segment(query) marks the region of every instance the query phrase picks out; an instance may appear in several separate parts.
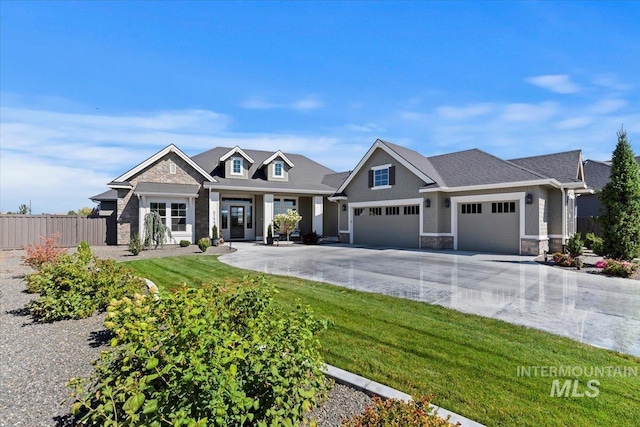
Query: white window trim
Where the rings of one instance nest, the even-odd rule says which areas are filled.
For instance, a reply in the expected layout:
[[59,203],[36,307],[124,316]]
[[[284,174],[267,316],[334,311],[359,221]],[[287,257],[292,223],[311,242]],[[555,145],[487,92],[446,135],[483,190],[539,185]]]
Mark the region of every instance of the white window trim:
[[[165,197],[141,196],[139,208],[140,212],[140,224],[143,224],[144,215],[150,212],[151,203],[165,203],[166,209],[165,225],[171,229],[171,203],[186,203],[186,231],[171,231],[172,235],[172,239],[169,239],[167,243],[176,243],[184,239],[190,240],[193,243],[195,243],[194,237],[195,223],[195,197]],[[142,230],[140,230],[138,234],[143,235]]]
[[282,195],[274,195],[273,198],[273,215],[275,215],[275,209],[276,203],[277,203],[281,200],[288,199],[295,200],[295,209],[299,214],[300,210],[299,197],[294,196]]
[[177,165],[172,161],[170,161],[170,174],[176,174],[177,172]]
[[[231,172],[230,170],[231,175],[240,176],[244,175],[243,174],[243,165],[242,158],[240,157],[232,157],[231,160]],[[240,172],[238,173],[234,172],[234,165],[236,161],[239,161],[240,163]]]
[[[282,161],[274,161],[273,164],[272,176],[276,178],[283,178],[284,176],[284,162]],[[276,165],[280,165],[280,172],[282,172],[278,175],[276,172],[277,168],[276,169]]]
[[[374,190],[389,189],[393,187],[389,184],[376,186],[375,184],[375,171],[380,170],[388,169],[393,165],[391,164],[386,164],[384,165],[380,165],[371,167],[371,169],[374,173],[372,185],[371,190]],[[387,182],[389,182],[389,172],[387,172]]]

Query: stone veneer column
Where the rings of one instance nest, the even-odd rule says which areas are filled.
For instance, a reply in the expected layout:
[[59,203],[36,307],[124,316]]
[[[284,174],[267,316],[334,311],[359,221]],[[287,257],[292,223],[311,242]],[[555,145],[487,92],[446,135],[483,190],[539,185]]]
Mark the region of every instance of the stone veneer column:
[[312,227],[312,231],[315,231],[319,235],[323,235],[323,196],[313,196],[313,214]]
[[208,232],[209,236],[213,237],[212,232],[213,225],[217,225],[219,235],[222,235],[221,224],[219,220],[220,204],[220,193],[213,191],[210,188],[209,193],[209,223]]
[[273,209],[274,201],[274,194],[264,194],[263,199],[264,200],[263,207],[263,214],[264,218],[263,227],[263,235],[264,237],[263,240],[265,244],[268,234],[268,227],[273,221],[274,213]]

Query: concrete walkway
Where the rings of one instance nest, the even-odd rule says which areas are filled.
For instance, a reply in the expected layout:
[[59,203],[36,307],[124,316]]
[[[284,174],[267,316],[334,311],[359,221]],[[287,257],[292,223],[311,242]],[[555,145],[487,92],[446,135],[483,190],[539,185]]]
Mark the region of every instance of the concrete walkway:
[[221,256],[221,261],[233,266],[267,273],[287,275],[344,286],[349,288],[427,302],[546,331],[596,346],[640,356],[640,281],[613,278],[539,265],[530,257],[478,254],[459,252],[432,252],[377,248],[356,247],[336,244],[315,246],[283,245],[276,247],[233,242],[237,252]]

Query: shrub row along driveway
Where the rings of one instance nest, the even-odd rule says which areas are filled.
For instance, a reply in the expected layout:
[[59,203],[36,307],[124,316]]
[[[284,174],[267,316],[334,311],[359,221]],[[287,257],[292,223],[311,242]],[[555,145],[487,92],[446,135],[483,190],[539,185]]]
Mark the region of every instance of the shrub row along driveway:
[[532,257],[415,251],[380,248],[361,248],[342,245],[306,246],[299,245],[271,247],[246,243],[234,244],[238,252],[222,256],[220,260],[233,266],[273,274],[281,274],[330,283],[354,289],[422,301],[530,327],[569,337],[588,344],[640,356],[640,285],[638,281],[606,277],[540,265],[534,262]]

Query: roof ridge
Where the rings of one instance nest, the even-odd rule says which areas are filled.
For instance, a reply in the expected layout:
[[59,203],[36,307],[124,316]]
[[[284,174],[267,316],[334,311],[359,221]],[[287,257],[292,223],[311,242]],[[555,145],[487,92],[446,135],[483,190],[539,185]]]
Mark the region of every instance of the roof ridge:
[[544,178],[551,178],[551,177],[543,175],[538,172],[537,172],[525,167],[512,162],[513,161],[503,159],[498,157],[497,156],[480,149],[475,148],[475,150],[501,161],[505,163],[520,169],[526,172],[531,173],[539,177]]
[[531,158],[541,157],[545,157],[563,154],[578,152],[579,152],[583,151],[580,149],[573,149],[575,150],[570,150],[553,153],[545,154],[530,156],[508,159],[508,161],[520,160],[533,159]]
[[[378,138],[379,141],[386,145],[398,155],[404,159],[414,167],[425,175],[433,180],[436,184],[441,183],[445,184],[445,181],[441,175],[437,170],[428,157],[422,154],[415,150],[382,140],[383,139]],[[433,173],[428,173],[421,168],[416,165],[408,159],[395,149],[395,147],[400,147],[401,149],[411,151],[422,157],[422,158],[428,162],[436,176],[429,176]]]

